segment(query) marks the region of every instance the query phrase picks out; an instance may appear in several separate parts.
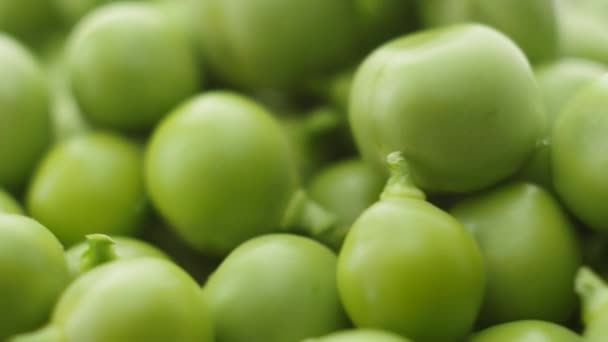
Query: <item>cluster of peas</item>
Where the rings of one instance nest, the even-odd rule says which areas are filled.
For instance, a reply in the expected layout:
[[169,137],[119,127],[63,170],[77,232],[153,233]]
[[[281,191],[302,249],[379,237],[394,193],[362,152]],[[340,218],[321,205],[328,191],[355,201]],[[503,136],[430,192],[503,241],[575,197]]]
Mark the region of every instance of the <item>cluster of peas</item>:
[[166,0],[130,1],[92,0],[0,0],[0,341],[21,342],[461,342],[608,342],[608,265],[608,75],[608,0]]

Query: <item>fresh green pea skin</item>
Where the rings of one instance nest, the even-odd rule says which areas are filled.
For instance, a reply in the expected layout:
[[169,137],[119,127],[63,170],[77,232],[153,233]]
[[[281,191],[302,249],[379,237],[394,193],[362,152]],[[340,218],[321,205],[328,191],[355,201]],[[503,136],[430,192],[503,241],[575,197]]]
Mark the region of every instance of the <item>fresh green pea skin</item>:
[[239,244],[255,236],[272,232],[278,229],[291,197],[297,189],[297,169],[291,156],[288,141],[281,128],[268,111],[253,101],[243,96],[227,92],[211,92],[194,98],[178,108],[155,130],[147,148],[145,167],[147,189],[155,206],[185,242],[199,251],[212,254],[225,255]]
[[392,38],[409,31],[413,29],[417,23],[416,14],[415,1],[409,0],[356,0],[352,2],[357,12],[360,34],[364,52],[370,50]]
[[66,342],[87,341],[91,342],[164,341],[188,342],[192,341],[211,342],[213,338],[208,309],[198,285],[187,273],[171,262],[156,258],[140,258],[109,263],[98,267],[78,278],[65,290],[55,308],[50,323],[44,328],[31,334],[16,337],[10,342],[31,342],[35,341],[58,342]]
[[197,92],[200,87],[201,73],[195,60],[195,52],[192,45],[179,28],[154,4],[125,2],[103,6],[84,18],[73,31],[68,44],[67,55],[70,82],[73,93],[82,111],[90,121],[100,126],[127,131],[144,131],[151,128],[175,106]]
[[0,186],[12,191],[19,190],[26,183],[38,160],[44,152],[51,139],[51,126],[49,112],[49,103],[47,87],[42,71],[31,54],[27,51],[16,41],[4,34],[0,34]]
[[124,138],[110,133],[95,132],[74,137],[55,146],[43,160],[32,180],[26,199],[27,207],[32,216],[48,227],[67,247],[82,240],[86,234],[99,233],[114,235],[131,235],[137,230],[145,213],[146,203],[143,175],[143,154],[139,146]]
[[11,194],[1,189],[0,190],[0,213],[9,214],[14,214],[23,215],[24,213],[23,209],[17,200],[13,198]]
[[608,213],[603,205],[608,199],[608,185],[605,171],[608,167],[608,157],[605,152],[608,148],[608,117],[606,113],[608,90],[608,78],[604,76],[579,92],[566,106],[555,123],[552,138],[552,162],[553,182],[557,193],[567,208],[571,210],[575,216],[591,228],[601,232],[608,231]]
[[[518,182],[501,186],[488,192],[473,196],[457,203],[449,212],[466,227],[476,240],[480,248],[484,259],[487,279],[483,305],[479,318],[482,325],[487,326],[516,320],[535,319],[563,323],[572,315],[576,302],[573,279],[581,262],[581,255],[574,228],[557,202],[548,192],[533,184]],[[530,281],[530,275],[534,275],[534,281]]]
[[339,254],[337,271],[338,287],[343,305],[356,326],[391,331],[421,342],[433,341],[455,341],[467,335],[472,328],[481,304],[484,286],[484,275],[481,255],[474,241],[461,224],[449,215],[425,201],[417,199],[385,199],[373,205],[362,214],[352,226]]
[[[153,245],[137,239],[124,236],[112,236],[111,238],[115,243],[112,248],[116,254],[116,261],[126,260],[147,257],[155,257],[169,260],[170,258],[162,251]],[[74,278],[83,273],[81,266],[81,259],[83,255],[87,250],[88,246],[86,241],[83,241],[70,247],[66,252],[66,257],[71,276]]]
[[591,324],[587,324],[585,328],[584,333],[585,342],[600,342],[605,341],[608,336],[608,314],[603,314],[595,318]]
[[608,26],[603,18],[594,13],[567,3],[559,6],[560,36],[560,40],[561,52],[563,56],[572,57],[584,58],[603,63],[608,63]]
[[67,265],[63,253],[63,248],[57,239],[44,227],[32,219],[19,215],[0,214],[0,280],[0,308],[0,340],[4,340],[10,336],[36,328],[46,320],[55,302],[67,284],[69,279]]
[[331,250],[317,242],[304,237],[284,234],[273,234],[252,239],[237,247],[223,262],[211,276],[203,290],[214,319],[214,329],[217,341],[232,342],[298,342],[306,338],[322,335],[347,327],[347,320],[339,300],[335,280],[336,256]]
[[[51,0],[56,8],[59,15],[64,22],[69,25],[72,25],[76,23],[83,17],[90,12],[96,8],[104,5],[110,3],[119,1],[121,0]],[[129,0],[132,1],[142,1],[140,0]]]
[[0,31],[7,33],[22,41],[33,44],[37,44],[44,39],[54,26],[55,22],[55,14],[52,0],[0,0]]
[[420,2],[420,15],[423,22],[428,26],[448,25],[470,21],[478,22],[492,27],[502,32],[508,36],[522,49],[533,64],[549,61],[557,57],[559,48],[559,29],[557,17],[557,7],[554,0],[517,0],[505,1],[483,0],[426,0]]
[[530,341],[541,342],[583,342],[582,337],[564,327],[553,323],[541,321],[527,320],[529,321],[516,321],[494,326],[475,334],[468,342],[526,342]]
[[[469,192],[489,186],[515,173],[531,154],[544,129],[544,112],[539,91],[529,64],[519,49],[503,35],[489,28],[474,23],[447,28],[435,29],[397,39],[379,48],[364,61],[356,73],[350,97],[350,122],[357,145],[364,158],[382,170],[385,156],[392,151],[401,151],[408,163],[414,183],[423,190],[434,192]],[[509,122],[520,122],[514,128]]]
[[369,329],[360,329],[356,330],[349,330],[333,333],[323,337],[312,339],[308,339],[302,342],[407,342],[411,341],[403,337],[379,330]]

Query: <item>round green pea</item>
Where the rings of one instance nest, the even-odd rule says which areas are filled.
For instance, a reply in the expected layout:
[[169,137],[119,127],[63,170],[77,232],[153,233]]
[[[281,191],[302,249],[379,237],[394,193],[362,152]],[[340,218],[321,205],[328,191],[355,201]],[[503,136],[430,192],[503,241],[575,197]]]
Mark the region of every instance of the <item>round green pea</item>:
[[178,108],[155,130],[147,148],[145,168],[147,187],[155,206],[185,242],[202,252],[224,255],[243,242],[255,236],[275,231],[279,227],[291,198],[297,190],[297,173],[295,163],[291,157],[288,141],[280,126],[266,109],[246,97],[228,92],[211,92],[194,98]]
[[0,214],[0,340],[4,340],[10,336],[36,328],[45,322],[55,303],[69,280],[68,270],[62,246],[50,231],[32,219],[19,215]]
[[357,330],[350,330],[333,333],[323,337],[305,340],[304,342],[409,342],[410,340],[400,336],[379,330],[369,329],[359,329]]
[[[604,17],[597,15],[597,11],[591,11],[583,7],[579,7],[566,1],[561,1],[559,13],[560,31],[560,45],[562,55],[572,57],[584,58],[603,63],[608,63],[608,25]],[[574,3],[580,3],[579,0]]]
[[[27,51],[16,41],[4,34],[0,34],[0,187],[15,190],[24,186],[39,159],[44,152],[51,139],[51,125],[49,111],[49,102],[46,81],[42,72],[31,54]],[[0,4],[13,3],[18,3],[18,1],[0,1]]]
[[379,166],[383,165],[386,154],[400,150],[406,159],[413,182],[423,190],[435,192],[468,192],[489,186],[515,173],[531,154],[544,129],[544,114],[541,97],[530,66],[522,52],[504,35],[490,28],[475,24],[467,24],[415,33],[393,41],[380,47],[365,60],[356,72],[350,96],[350,122],[357,144],[365,159]]
[[172,20],[162,12],[161,8],[152,4],[127,2],[107,5],[96,10],[82,20],[72,32],[67,51],[68,68],[73,93],[84,114],[94,123],[106,127],[122,130],[146,130],[151,128],[175,106],[198,91],[200,87],[200,71],[196,61],[193,46],[180,28],[173,24]]
[[491,327],[476,334],[468,341],[470,342],[562,342],[583,342],[582,337],[564,327],[553,323],[541,321],[527,320],[529,321],[519,321],[511,322]]
[[[546,191],[535,185],[527,183],[512,183],[461,201],[449,212],[466,227],[476,240],[481,249],[485,264],[487,279],[483,306],[478,319],[485,325],[489,325],[518,320],[533,319],[552,321],[560,323],[565,322],[572,314],[576,301],[574,293],[574,277],[581,262],[581,255],[573,226],[555,199]],[[535,281],[529,280],[532,274]]]
[[0,213],[11,214],[18,214],[22,215],[24,212],[21,206],[17,200],[13,198],[11,194],[1,189],[0,190]]
[[95,132],[76,136],[55,146],[44,159],[32,180],[27,197],[27,206],[31,215],[49,228],[65,245],[69,246],[80,241],[88,234],[101,233],[113,235],[128,235],[136,232],[145,211],[146,199],[144,188],[142,153],[140,147],[126,139],[110,133]]
[[347,327],[347,320],[341,305],[336,286],[336,257],[331,250],[317,242],[304,237],[284,234],[274,234],[252,239],[237,247],[222,263],[209,279],[203,290],[210,307],[217,340],[225,342],[299,342],[303,339],[326,334]]
[[591,228],[604,232],[608,231],[608,213],[605,209],[605,204],[608,200],[608,182],[606,182],[606,171],[608,167],[608,156],[605,152],[608,148],[608,82],[608,77],[603,77],[581,90],[566,106],[555,123],[552,138],[552,162],[553,182],[558,195],[567,207],[581,220]]
[[70,285],[62,295],[54,310],[49,324],[41,330],[14,338],[11,342],[32,342],[36,341],[55,342],[74,342],[78,341],[97,342],[117,341],[182,342],[209,342],[214,341],[211,328],[210,317],[199,286],[187,273],[171,262],[156,258],[142,258],[110,263],[98,267],[83,275]]

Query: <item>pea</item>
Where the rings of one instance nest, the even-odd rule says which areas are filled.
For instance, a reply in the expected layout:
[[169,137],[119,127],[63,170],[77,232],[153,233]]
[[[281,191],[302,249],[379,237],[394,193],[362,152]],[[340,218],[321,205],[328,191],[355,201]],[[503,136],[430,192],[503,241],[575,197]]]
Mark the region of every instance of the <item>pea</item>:
[[86,236],[86,240],[74,245],[66,251],[66,256],[71,276],[75,278],[90,269],[104,263],[108,262],[132,259],[146,257],[156,257],[166,259],[170,259],[166,254],[156,247],[148,243],[133,238],[120,236],[109,236],[101,234],[92,234]]
[[55,302],[69,280],[68,271],[61,244],[47,229],[32,219],[20,215],[0,214],[0,309],[0,340],[4,341],[9,336],[36,328],[45,322]]
[[11,214],[23,214],[24,211],[18,201],[13,198],[11,194],[1,189],[0,190],[0,213]]
[[584,333],[585,341],[592,342],[598,342],[605,341],[608,336],[608,286],[603,279],[598,276],[590,269],[586,267],[582,267],[579,271],[576,277],[576,290],[581,298],[582,306],[582,319],[585,325],[585,329]]
[[469,333],[480,309],[484,287],[484,274],[481,254],[474,240],[457,220],[424,200],[424,194],[412,186],[402,156],[397,152],[389,155],[388,162],[392,169],[392,174],[380,200],[363,212],[350,229],[338,257],[337,282],[341,299],[346,311],[357,327],[373,328],[391,331],[421,342],[434,341],[454,341],[464,337]]
[[119,235],[130,235],[138,229],[146,207],[142,165],[142,154],[138,146],[122,137],[109,133],[95,132],[75,137],[55,146],[43,160],[32,181],[27,197],[27,206],[31,215],[47,226],[65,245],[70,246],[82,240],[86,234],[101,233]]
[[[456,204],[450,213],[462,223],[474,237],[480,246],[485,263],[487,279],[484,301],[480,316],[481,324],[488,325],[518,320],[535,319],[559,322],[565,322],[572,314],[575,304],[573,285],[574,276],[581,262],[581,257],[573,226],[557,202],[548,192],[533,184],[518,182],[501,186],[488,192],[473,196]],[[534,281],[530,281],[530,275],[534,275]]]
[[[51,126],[49,114],[49,104],[48,93],[43,73],[31,54],[27,51],[17,42],[4,34],[0,34],[0,187],[12,190],[20,189],[27,181],[37,162],[44,152],[51,138]],[[9,0],[0,3],[7,4],[20,3]]]
[[305,338],[326,334],[346,327],[347,322],[337,292],[335,275],[336,269],[336,256],[326,247],[305,237],[283,234],[273,234],[249,240],[238,247],[227,257],[209,279],[203,290],[210,305],[217,340],[227,342],[298,342]]
[[331,246],[337,249],[341,245],[348,230],[352,224],[362,212],[378,200],[385,182],[384,178],[377,173],[359,158],[338,162],[328,167],[314,177],[308,187],[311,198],[328,210],[336,215],[338,220],[337,224],[342,227]]
[[530,341],[545,342],[583,342],[582,338],[573,332],[559,325],[553,323],[541,321],[527,320],[529,321],[518,321],[506,323],[491,327],[474,335],[468,342],[526,342]]
[[255,236],[300,226],[311,228],[311,232],[320,235],[334,225],[334,218],[326,214],[302,192],[298,190],[296,165],[291,155],[288,140],[281,128],[266,109],[246,97],[228,92],[210,92],[194,98],[178,108],[156,129],[148,145],[145,166],[147,186],[154,204],[175,231],[193,248],[209,254],[224,255],[243,242]]
[[604,232],[608,230],[608,215],[603,204],[608,200],[608,185],[605,171],[608,166],[608,156],[605,152],[608,148],[608,117],[606,113],[608,90],[608,78],[603,77],[579,92],[566,106],[555,123],[552,138],[553,142],[552,155],[553,183],[558,194],[564,203],[577,217],[591,228]]
[[33,44],[38,44],[46,37],[50,30],[54,25],[54,18],[55,12],[52,4],[52,0],[0,0],[0,31],[7,33],[18,39]]
[[561,51],[564,56],[584,58],[603,63],[608,63],[608,32],[605,18],[597,15],[596,11],[592,12],[583,6],[576,6],[580,1],[572,3],[565,1],[561,1],[559,6],[560,36],[560,41]]
[[313,339],[308,339],[303,342],[407,342],[411,341],[403,337],[379,330],[369,329],[361,329],[357,330],[350,330],[333,333],[324,337]]
[[188,342],[192,341],[209,342],[213,341],[209,315],[199,287],[189,275],[171,262],[156,258],[141,258],[109,263],[94,269],[74,281],[63,293],[53,312],[50,323],[40,330],[13,338],[10,342],[31,342],[35,341],[58,342],[68,342],[85,341],[91,342],[124,341],[165,341]]
[[84,114],[95,124],[106,127],[121,130],[146,130],[151,128],[175,106],[198,91],[200,84],[200,71],[195,60],[195,53],[188,39],[177,25],[156,6],[152,4],[127,2],[107,5],[96,10],[81,21],[71,34],[67,52],[68,67],[73,93]]
[[[521,51],[505,36],[490,28],[475,24],[467,24],[448,28],[435,29],[403,37],[381,46],[366,59],[356,72],[350,97],[350,121],[356,142],[365,159],[380,167],[384,162],[384,156],[393,151],[401,151],[407,162],[412,181],[421,189],[432,192],[468,192],[489,186],[515,173],[531,154],[543,131],[544,115],[541,97],[530,66]],[[516,127],[508,123],[519,122]]]

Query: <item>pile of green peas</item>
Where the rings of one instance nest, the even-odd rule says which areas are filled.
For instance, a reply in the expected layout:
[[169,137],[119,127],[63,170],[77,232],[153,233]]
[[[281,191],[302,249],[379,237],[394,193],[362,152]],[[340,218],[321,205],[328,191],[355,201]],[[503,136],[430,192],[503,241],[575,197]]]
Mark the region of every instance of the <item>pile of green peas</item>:
[[608,248],[608,0],[0,0],[0,342],[608,342]]

